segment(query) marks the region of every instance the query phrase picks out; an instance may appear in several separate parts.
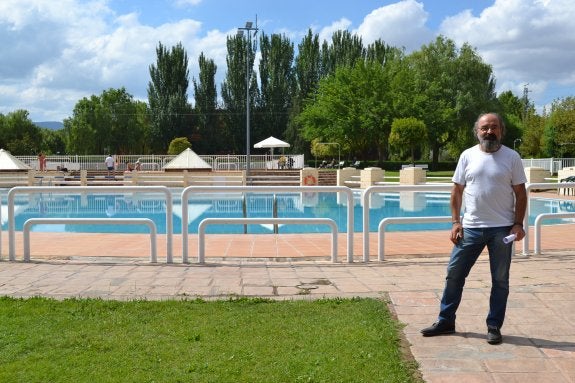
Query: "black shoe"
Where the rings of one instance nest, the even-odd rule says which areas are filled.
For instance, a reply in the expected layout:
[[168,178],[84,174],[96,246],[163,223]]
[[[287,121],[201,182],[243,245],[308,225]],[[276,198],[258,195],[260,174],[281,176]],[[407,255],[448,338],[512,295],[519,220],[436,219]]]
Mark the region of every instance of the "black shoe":
[[437,321],[432,326],[425,328],[420,331],[423,336],[429,337],[433,336],[451,334],[455,332],[455,323],[450,323],[443,321]]
[[488,326],[487,341],[488,343],[492,345],[496,345],[502,343],[502,336],[500,331],[498,327],[492,326]]

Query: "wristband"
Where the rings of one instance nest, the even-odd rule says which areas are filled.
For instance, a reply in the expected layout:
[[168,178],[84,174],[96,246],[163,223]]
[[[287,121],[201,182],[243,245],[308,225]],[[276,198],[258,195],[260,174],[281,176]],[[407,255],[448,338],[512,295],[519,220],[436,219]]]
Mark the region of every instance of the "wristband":
[[460,224],[460,221],[452,221],[452,225],[455,224]]
[[514,222],[513,226],[519,226],[523,227],[523,223],[518,222]]

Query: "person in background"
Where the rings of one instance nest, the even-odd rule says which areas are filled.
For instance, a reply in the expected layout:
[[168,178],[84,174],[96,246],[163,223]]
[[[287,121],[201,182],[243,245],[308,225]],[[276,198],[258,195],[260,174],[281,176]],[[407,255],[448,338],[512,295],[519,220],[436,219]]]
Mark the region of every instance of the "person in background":
[[39,168],[40,171],[42,172],[46,170],[46,157],[44,153],[42,152],[40,152],[38,156]]
[[[461,301],[466,278],[484,248],[488,248],[492,285],[489,304],[489,311],[486,318],[487,332],[487,343],[498,344],[502,342],[501,328],[504,322],[509,291],[509,276],[512,254],[512,242],[504,243],[503,238],[514,233],[516,242],[522,240],[525,235],[523,224],[527,202],[527,198],[525,185],[527,181],[521,159],[517,152],[501,144],[505,131],[505,126],[501,117],[494,113],[481,114],[474,126],[474,134],[480,143],[462,152],[452,179],[454,183],[451,194],[451,202],[452,226],[450,238],[454,245],[448,266],[446,280],[437,321],[431,326],[421,330],[422,336],[434,336],[455,333],[456,312]],[[465,208],[462,220],[460,214],[463,201]]]
[[138,159],[135,164],[135,166],[134,170],[136,171],[140,171],[141,169],[141,159]]
[[279,169],[284,169],[286,165],[287,160],[285,156],[282,155],[279,159],[278,161],[278,165]]
[[112,173],[114,171],[115,165],[115,161],[111,154],[108,154],[108,155],[105,160],[105,165],[107,169],[107,176],[109,177]]

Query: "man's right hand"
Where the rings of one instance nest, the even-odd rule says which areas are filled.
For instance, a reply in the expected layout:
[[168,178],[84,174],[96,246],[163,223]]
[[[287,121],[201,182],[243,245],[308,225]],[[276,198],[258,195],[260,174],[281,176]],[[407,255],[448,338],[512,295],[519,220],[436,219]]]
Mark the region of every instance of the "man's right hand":
[[463,227],[461,223],[453,223],[450,235],[450,239],[453,244],[457,244],[462,237],[463,239]]

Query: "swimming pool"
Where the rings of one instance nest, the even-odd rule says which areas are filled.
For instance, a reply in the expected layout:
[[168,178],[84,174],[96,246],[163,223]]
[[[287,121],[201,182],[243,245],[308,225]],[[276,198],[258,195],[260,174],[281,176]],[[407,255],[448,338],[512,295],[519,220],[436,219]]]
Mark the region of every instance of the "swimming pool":
[[[197,233],[199,223],[206,218],[271,217],[296,218],[331,218],[337,223],[339,232],[347,232],[347,217],[346,198],[336,193],[246,193],[226,194],[195,194],[190,197],[188,205],[188,233]],[[149,218],[155,222],[159,234],[166,234],[166,211],[165,200],[160,194],[148,193],[124,193],[111,195],[78,193],[62,194],[45,193],[37,195],[18,195],[15,201],[15,229],[21,231],[25,221],[31,218]],[[435,192],[400,192],[396,193],[376,193],[372,195],[370,209],[370,232],[377,232],[379,222],[386,217],[450,216],[449,193]],[[207,228],[207,233],[223,233],[240,234],[244,232],[258,234],[274,233],[274,228],[280,233],[295,233],[328,232],[329,228],[322,225],[271,225],[212,225]],[[57,225],[36,225],[31,229],[36,232],[128,233],[147,233],[148,229],[142,226],[61,224]],[[542,198],[531,198],[529,224],[534,222],[536,216],[543,213],[575,212],[575,201],[564,201]],[[388,224],[387,231],[449,230],[450,224],[445,223]],[[173,224],[174,234],[181,234],[182,221],[181,190],[175,189],[173,193]],[[362,221],[361,192],[354,192],[354,232],[362,232]],[[7,230],[6,190],[0,193],[2,201],[2,230]],[[565,220],[545,220],[546,225],[561,223]]]

